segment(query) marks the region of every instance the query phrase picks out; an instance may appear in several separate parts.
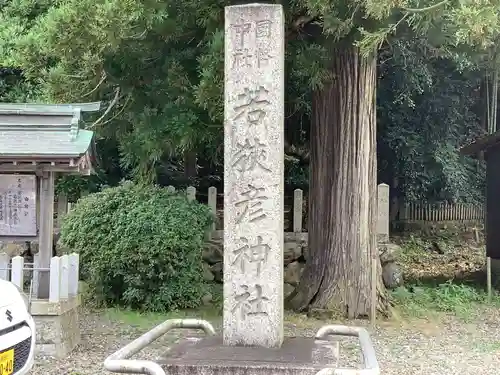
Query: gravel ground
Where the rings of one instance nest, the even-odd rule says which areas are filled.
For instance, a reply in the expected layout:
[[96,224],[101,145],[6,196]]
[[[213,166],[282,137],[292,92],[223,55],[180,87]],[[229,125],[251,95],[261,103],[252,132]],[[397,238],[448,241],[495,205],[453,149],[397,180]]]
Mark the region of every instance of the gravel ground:
[[[498,311],[490,309],[479,318],[466,323],[453,317],[441,318],[434,323],[417,320],[409,322],[380,322],[372,336],[381,369],[382,375],[411,375],[415,374],[440,375],[468,374],[477,375],[497,373],[500,365],[500,320]],[[103,370],[102,364],[105,357],[111,353],[137,337],[145,331],[145,327],[135,327],[117,321],[110,315],[94,313],[83,313],[81,317],[82,343],[68,358],[61,360],[45,357],[37,357],[33,375],[51,374],[58,375],[84,375],[111,374]],[[287,335],[312,336],[324,322],[292,318],[286,324]],[[350,366],[359,367],[360,352],[354,342],[349,340],[341,341],[341,354],[340,363],[343,367]],[[164,352],[165,347],[179,339],[177,330],[177,336],[169,335],[136,357],[143,359],[156,359]]]

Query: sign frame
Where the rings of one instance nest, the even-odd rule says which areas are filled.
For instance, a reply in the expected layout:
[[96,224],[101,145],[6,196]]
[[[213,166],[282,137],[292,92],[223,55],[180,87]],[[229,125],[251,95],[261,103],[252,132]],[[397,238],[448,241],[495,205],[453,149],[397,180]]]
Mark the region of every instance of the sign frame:
[[37,192],[37,176],[34,174],[0,174],[0,239],[9,238],[28,238],[33,239],[38,236]]

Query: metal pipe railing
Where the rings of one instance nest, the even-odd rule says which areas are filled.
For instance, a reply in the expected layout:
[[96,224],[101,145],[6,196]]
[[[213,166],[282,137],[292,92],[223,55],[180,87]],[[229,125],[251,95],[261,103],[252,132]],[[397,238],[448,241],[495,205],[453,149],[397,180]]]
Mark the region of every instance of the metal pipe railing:
[[193,319],[172,319],[164,322],[141,336],[116,352],[107,357],[104,363],[105,369],[111,372],[120,373],[128,373],[154,375],[166,375],[160,365],[152,361],[142,360],[129,360],[130,357],[139,352],[172,329],[200,329],[209,335],[215,335],[215,331],[212,325],[208,321]]
[[315,338],[319,340],[325,340],[327,337],[332,335],[337,336],[347,336],[358,337],[364,361],[365,369],[330,368],[325,368],[319,371],[316,375],[379,375],[380,371],[378,362],[376,358],[376,354],[367,330],[361,327],[353,327],[342,325],[327,325],[319,329],[316,334]]
[[[120,373],[129,373],[153,375],[167,375],[160,365],[152,361],[142,360],[130,360],[129,358],[142,350],[172,329],[200,329],[209,335],[214,335],[215,331],[211,324],[207,321],[194,319],[172,319],[164,322],[109,356],[104,362],[105,369],[111,372]],[[328,325],[319,329],[314,339],[321,340],[326,340],[329,335],[358,337],[364,361],[365,369],[329,368],[325,368],[319,371],[316,375],[379,375],[380,371],[374,348],[369,335],[365,328],[357,327],[352,327],[340,325]]]

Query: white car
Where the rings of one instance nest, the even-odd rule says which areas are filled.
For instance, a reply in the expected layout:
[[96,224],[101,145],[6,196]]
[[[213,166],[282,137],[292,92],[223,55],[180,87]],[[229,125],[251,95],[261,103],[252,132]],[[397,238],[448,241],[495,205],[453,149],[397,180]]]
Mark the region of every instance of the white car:
[[0,280],[0,375],[23,375],[28,373],[33,368],[36,335],[34,321],[29,311],[29,304],[28,297],[13,284],[4,280]]

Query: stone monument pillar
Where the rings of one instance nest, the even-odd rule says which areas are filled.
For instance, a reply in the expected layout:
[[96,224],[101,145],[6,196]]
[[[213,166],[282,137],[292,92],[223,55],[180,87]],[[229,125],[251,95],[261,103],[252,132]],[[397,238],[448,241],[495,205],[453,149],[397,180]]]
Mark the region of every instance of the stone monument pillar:
[[[248,4],[225,7],[225,26],[224,213],[224,299],[223,338],[212,336],[215,332],[208,322],[189,319],[164,322],[106,359],[104,367],[113,372],[147,370],[152,373],[203,375],[238,374],[311,375],[341,373],[358,373],[378,375],[380,371],[368,333],[363,328],[342,326],[323,326],[314,338],[300,337],[289,337],[284,340],[283,323],[284,193],[284,23],[282,6],[273,4]],[[154,361],[129,360],[129,354],[151,344],[151,337],[174,328],[201,328],[210,336],[204,339],[187,338],[167,350],[166,357],[160,362],[163,372]],[[327,337],[333,335],[358,336],[365,364],[364,369],[337,369],[338,346]]]
[[258,346],[270,348],[280,347],[283,341],[283,309],[284,163],[284,20],[282,6],[271,4],[247,4],[225,7],[225,111],[224,132],[225,136],[224,197],[224,314],[223,337],[224,345],[235,346]]

